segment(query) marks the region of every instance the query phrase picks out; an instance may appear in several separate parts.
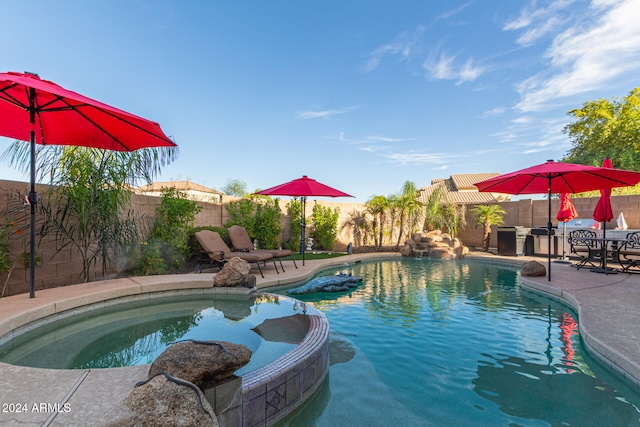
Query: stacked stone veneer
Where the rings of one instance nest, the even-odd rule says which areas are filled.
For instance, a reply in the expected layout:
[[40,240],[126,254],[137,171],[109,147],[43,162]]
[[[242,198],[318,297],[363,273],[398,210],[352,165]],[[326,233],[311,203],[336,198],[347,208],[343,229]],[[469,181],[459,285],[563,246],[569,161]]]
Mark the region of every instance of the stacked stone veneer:
[[436,230],[424,233],[416,233],[412,234],[411,238],[405,241],[405,245],[401,250],[401,254],[406,257],[413,256],[426,256],[437,259],[461,258],[469,252],[468,248],[461,243],[459,239],[454,238],[450,235],[439,230]]

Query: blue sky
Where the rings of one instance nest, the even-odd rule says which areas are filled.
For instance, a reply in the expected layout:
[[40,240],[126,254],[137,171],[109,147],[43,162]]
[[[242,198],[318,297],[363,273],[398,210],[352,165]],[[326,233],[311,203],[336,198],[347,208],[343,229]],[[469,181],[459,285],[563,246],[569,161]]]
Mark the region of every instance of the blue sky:
[[[249,190],[262,189],[306,175],[351,194],[361,203],[373,195],[397,193],[408,179],[420,187],[455,173],[508,172],[564,156],[571,144],[561,130],[572,119],[565,113],[591,99],[621,97],[640,84],[640,0],[602,0],[510,1],[504,0],[392,1],[370,0],[286,1],[36,0],[25,2],[0,0],[4,14],[0,34],[1,71],[30,71],[74,91],[157,122],[180,146],[179,160],[165,168],[158,180],[188,180],[220,189],[230,178],[244,180]],[[27,181],[27,177],[2,163],[0,178]],[[12,142],[1,138],[0,153]]]

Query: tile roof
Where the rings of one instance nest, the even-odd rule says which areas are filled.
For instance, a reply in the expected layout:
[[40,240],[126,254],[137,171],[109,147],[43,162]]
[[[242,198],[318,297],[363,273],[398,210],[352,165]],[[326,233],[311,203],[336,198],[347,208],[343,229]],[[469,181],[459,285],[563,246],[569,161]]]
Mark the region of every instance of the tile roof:
[[493,171],[488,173],[462,174],[452,174],[449,179],[444,178],[440,178],[432,180],[432,185],[420,188],[418,200],[423,203],[427,202],[429,198],[436,188],[444,186],[447,191],[447,198],[451,201],[457,204],[468,204],[493,203],[510,200],[510,196],[497,193],[493,193],[479,192],[473,184],[480,181],[498,176],[501,174]]
[[223,195],[223,193],[217,190],[206,187],[199,184],[188,181],[172,181],[170,182],[154,182],[150,184],[143,186],[139,187],[139,191],[143,193],[148,192],[159,192],[163,188],[171,187],[175,188],[180,191],[197,191],[207,193],[211,193],[216,194]]

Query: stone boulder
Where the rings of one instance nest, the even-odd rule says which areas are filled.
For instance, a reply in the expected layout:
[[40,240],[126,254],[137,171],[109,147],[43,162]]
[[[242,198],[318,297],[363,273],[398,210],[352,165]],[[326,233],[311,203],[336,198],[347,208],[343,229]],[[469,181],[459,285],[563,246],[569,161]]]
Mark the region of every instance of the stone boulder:
[[521,276],[535,277],[539,277],[546,276],[547,272],[546,271],[546,267],[542,264],[536,261],[529,261],[523,265],[521,272]]
[[233,257],[227,261],[221,270],[214,276],[213,283],[213,287],[242,287],[253,288],[256,284],[256,277],[249,274],[250,266],[248,262],[238,257]]
[[469,251],[458,238],[453,238],[450,234],[444,233],[440,230],[435,230],[423,233],[413,233],[410,238],[406,240],[404,245],[400,250],[401,255],[405,257],[416,256],[425,256],[436,259],[463,258]]
[[235,372],[250,361],[252,352],[245,345],[219,341],[182,341],[170,345],[152,364],[149,371],[149,378],[161,372],[166,372],[173,376],[187,381],[196,385],[200,390],[205,390],[211,384],[233,376]]
[[146,381],[137,385],[125,400],[125,405],[131,410],[132,414],[128,426],[137,427],[191,426],[196,427],[206,426],[215,427],[219,426],[217,418],[212,408],[201,391],[195,385],[167,374],[163,373],[157,375]]

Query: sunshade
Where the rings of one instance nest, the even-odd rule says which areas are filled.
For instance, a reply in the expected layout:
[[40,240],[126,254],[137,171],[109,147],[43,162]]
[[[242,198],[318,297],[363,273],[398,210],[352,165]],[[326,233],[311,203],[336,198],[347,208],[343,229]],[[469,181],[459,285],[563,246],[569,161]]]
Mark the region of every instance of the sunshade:
[[571,199],[571,193],[562,193],[560,196],[560,207],[556,218],[558,221],[563,222],[563,241],[562,248],[563,252],[562,257],[562,262],[567,263],[566,256],[565,246],[566,238],[566,222],[570,221],[577,217],[578,215],[574,205]]
[[[606,229],[606,223],[614,218],[610,199],[611,193],[611,188],[602,187],[600,190],[601,196],[597,203],[597,204],[593,213],[593,219],[599,222],[603,222]],[[606,168],[612,168],[612,162],[610,158],[605,158],[601,167]]]
[[306,197],[353,197],[353,196],[319,182],[304,175],[303,177],[257,192],[254,194],[273,196],[282,196],[301,197],[302,205],[300,252],[302,254],[303,266],[305,265],[305,219]]
[[258,192],[255,194],[268,195],[279,195],[297,197],[308,197],[312,196],[325,197],[353,197],[353,196],[319,182],[304,175],[303,177]]
[[544,163],[479,182],[474,184],[480,191],[509,194],[548,194],[548,280],[551,281],[551,193],[576,193],[600,189],[630,186],[640,183],[640,173],[632,171],[552,161],[551,159]]
[[567,222],[572,220],[578,216],[577,212],[571,198],[571,193],[562,193],[560,196],[560,207],[557,216],[557,220],[561,222]]
[[102,103],[66,89],[52,82],[40,79],[36,74],[28,73],[7,72],[0,74],[0,136],[26,141],[31,143],[30,192],[28,197],[31,206],[30,269],[30,298],[35,297],[35,215],[37,196],[35,189],[36,169],[36,153],[35,144],[80,146],[121,151],[133,151],[141,148],[158,147],[172,147],[177,145],[165,135],[158,124]]
[[[611,195],[611,188],[601,188],[600,191],[601,195],[597,203],[593,213],[593,218],[595,221],[602,222],[603,226],[603,238],[606,238],[606,228],[607,222],[613,219],[613,214],[610,197]],[[603,265],[602,272],[609,273],[606,267],[606,241],[602,242],[603,248],[601,257]],[[605,158],[602,164],[602,168],[612,168],[613,166],[610,158]],[[595,270],[600,271],[600,268]]]

